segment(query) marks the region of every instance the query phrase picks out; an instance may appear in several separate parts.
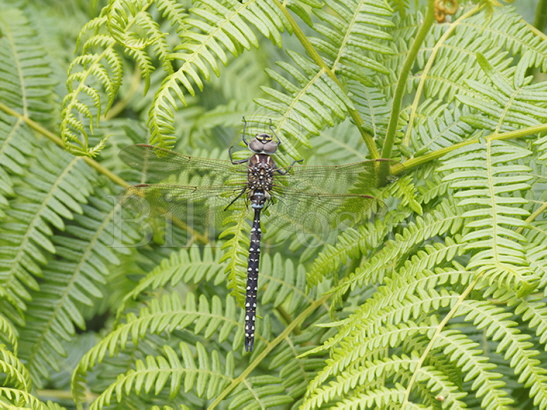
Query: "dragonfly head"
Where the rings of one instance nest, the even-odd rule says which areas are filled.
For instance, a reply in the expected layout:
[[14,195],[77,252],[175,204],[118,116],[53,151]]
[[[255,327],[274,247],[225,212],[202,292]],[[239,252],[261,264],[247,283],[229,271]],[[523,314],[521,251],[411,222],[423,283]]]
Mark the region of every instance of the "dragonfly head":
[[255,153],[260,154],[266,154],[270,155],[275,153],[279,144],[273,140],[272,136],[266,133],[258,133],[256,137],[249,142],[249,149]]

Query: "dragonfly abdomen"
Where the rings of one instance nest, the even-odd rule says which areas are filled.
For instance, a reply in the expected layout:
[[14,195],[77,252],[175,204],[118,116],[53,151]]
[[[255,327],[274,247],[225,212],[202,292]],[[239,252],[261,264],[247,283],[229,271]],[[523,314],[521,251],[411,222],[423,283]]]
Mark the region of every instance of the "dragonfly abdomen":
[[262,207],[256,207],[255,209],[253,222],[251,230],[249,254],[247,277],[246,297],[245,330],[245,351],[252,351],[254,346],[255,327],[257,299],[260,253],[261,230],[260,227],[260,214]]
[[251,206],[254,210],[254,217],[251,229],[249,256],[247,275],[245,324],[245,351],[252,351],[254,346],[258,283],[259,269],[261,232],[260,225],[260,214],[262,210],[271,196],[270,191],[272,188],[275,165],[269,154],[255,154],[249,159],[248,170],[248,187]]

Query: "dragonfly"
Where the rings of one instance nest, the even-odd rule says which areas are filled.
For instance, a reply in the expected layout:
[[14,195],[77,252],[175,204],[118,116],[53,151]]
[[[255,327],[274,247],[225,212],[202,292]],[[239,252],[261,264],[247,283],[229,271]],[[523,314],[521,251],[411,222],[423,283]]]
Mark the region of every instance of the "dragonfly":
[[[229,151],[229,160],[211,159],[190,156],[147,144],[131,145],[121,150],[120,158],[128,165],[160,183],[135,185],[126,189],[122,196],[122,206],[133,203],[128,198],[142,199],[148,206],[152,216],[169,215],[182,221],[190,222],[205,219],[216,226],[238,205],[244,207],[252,216],[247,272],[245,304],[244,341],[245,351],[250,352],[254,349],[261,239],[261,218],[264,213],[269,213],[268,223],[281,225],[286,229],[303,229],[307,232],[329,231],[349,226],[383,206],[382,202],[368,192],[382,184],[381,170],[388,168],[392,160],[376,159],[341,165],[303,166],[300,159],[285,167],[278,167],[272,157],[278,150],[281,143],[270,121],[269,132],[257,132],[251,140],[245,139],[247,123],[243,117],[244,125],[242,141],[250,152],[246,159],[234,160],[231,147]],[[138,208],[130,205],[125,207],[132,209]]]

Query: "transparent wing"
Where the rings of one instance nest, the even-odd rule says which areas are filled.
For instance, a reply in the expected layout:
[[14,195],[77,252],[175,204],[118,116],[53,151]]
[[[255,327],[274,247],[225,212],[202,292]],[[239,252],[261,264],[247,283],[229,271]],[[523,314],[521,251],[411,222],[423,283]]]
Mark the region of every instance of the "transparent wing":
[[[165,180],[175,175],[181,184],[147,184],[130,187],[121,194],[120,200],[123,206],[145,215],[157,217],[169,214],[173,217],[189,224],[217,226],[232,210],[227,208],[235,199],[237,203],[245,203],[248,197],[243,192],[247,183],[247,164],[233,164],[229,161],[208,159],[188,156],[153,146],[140,144],[127,147],[120,152],[121,159],[130,166],[157,180]],[[321,233],[353,225],[360,219],[383,209],[383,204],[371,195],[381,182],[381,174],[386,175],[388,168],[394,161],[380,159],[335,166],[295,166],[290,169],[279,169],[287,174],[275,173],[272,195],[266,214],[270,214],[266,221],[294,231]]]
[[144,217],[172,217],[184,222],[188,226],[198,229],[209,226],[219,226],[223,219],[234,210],[226,209],[234,200],[245,202],[246,195],[243,191],[246,184],[240,184],[205,186],[185,186],[166,184],[143,184],[127,188],[119,194],[118,199],[122,206]]
[[382,183],[382,175],[387,175],[389,170],[389,166],[395,164],[395,161],[383,159],[377,159],[342,165],[326,166],[303,166],[295,165],[289,171],[286,167],[280,171],[288,173],[284,175],[275,174],[274,179],[277,184],[290,187],[308,193],[343,194],[351,193],[358,194],[366,194],[372,191]]
[[367,219],[382,212],[385,208],[384,203],[371,195],[355,194],[338,194],[304,191],[297,190],[282,186],[275,186],[272,192],[273,200],[268,209],[270,217],[266,219],[266,223],[278,224],[285,229],[318,235],[326,234],[334,230],[353,226],[363,219]]
[[119,156],[124,162],[133,168],[149,176],[156,181],[162,181],[173,175],[185,177],[186,180],[190,180],[194,177],[209,177],[209,179],[215,181],[215,185],[219,185],[228,180],[234,176],[242,176],[246,175],[247,169],[247,164],[232,164],[231,161],[210,159],[189,156],[181,154],[165,149],[143,144],[138,144],[126,147],[121,150]]

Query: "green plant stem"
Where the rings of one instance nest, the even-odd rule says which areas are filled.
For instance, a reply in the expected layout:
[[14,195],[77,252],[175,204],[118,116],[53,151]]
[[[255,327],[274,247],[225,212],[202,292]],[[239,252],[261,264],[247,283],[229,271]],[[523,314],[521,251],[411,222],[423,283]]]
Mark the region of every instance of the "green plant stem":
[[[478,138],[474,138],[457,144],[434,151],[419,157],[413,158],[403,163],[403,164],[392,167],[392,174],[395,175],[409,170],[441,157],[453,151],[465,146],[480,142]],[[542,124],[540,125],[534,126],[499,134],[497,133],[493,133],[485,137],[485,139],[496,140],[503,140],[516,139],[543,132],[547,132],[547,124]]]
[[547,0],[539,0],[536,8],[534,22],[533,24],[535,28],[536,28],[540,31],[543,32],[547,19]]
[[[36,122],[1,103],[0,104],[0,109],[10,115],[15,117],[24,122],[35,131],[43,135],[64,149],[64,145],[62,139]],[[103,167],[96,161],[88,157],[82,157],[84,161],[98,172],[104,175],[116,184],[125,188],[130,186],[130,184],[107,169]]]
[[[334,72],[324,61],[315,49],[286,8],[285,4],[281,4],[278,0],[272,0],[281,11],[290,23],[294,33],[308,54],[317,65],[336,83],[340,90],[345,90]],[[355,125],[356,125],[368,149],[372,159],[376,159],[380,157],[372,135],[364,129],[364,122],[357,110],[351,107],[347,107],[348,112]]]
[[402,101],[405,93],[408,77],[416,59],[418,53],[429,31],[435,20],[434,15],[434,0],[428,0],[428,4],[426,14],[423,22],[416,36],[403,64],[398,80],[393,99],[392,108],[382,151],[382,158],[391,158],[400,113],[402,105]]
[[318,299],[293,320],[280,335],[271,342],[267,344],[266,348],[256,357],[240,375],[236,378],[219,394],[208,408],[212,410],[221,403],[228,394],[244,381],[257,366],[262,363],[271,351],[281,343],[284,339],[288,337],[293,330],[300,326],[300,324],[318,308],[327,301],[331,295],[327,294]]
[[413,103],[411,107],[411,111],[406,132],[402,142],[402,145],[409,146],[410,142],[411,134],[414,125],[414,121],[419,104],[428,74],[432,67],[436,57],[439,51],[446,41],[452,34],[460,24],[463,21],[480,11],[480,7],[477,6],[464,14],[457,19],[441,37],[434,46],[420,77],[420,81],[415,94]]
[[[525,222],[529,224],[532,222],[541,215],[547,210],[547,202],[545,202],[537,209],[527,218]],[[519,228],[514,232],[521,234],[520,233],[527,227],[523,226]]]
[[140,82],[142,75],[141,71],[137,65],[134,71],[131,80],[130,86],[124,98],[119,101],[104,115],[104,119],[108,120],[115,117],[124,110],[127,105],[131,100],[138,90],[140,86]]
[[460,306],[477,284],[482,274],[478,274],[460,296],[454,305],[437,327],[426,348],[420,358],[406,389],[406,394],[403,402],[401,408],[406,408],[413,386],[416,381],[422,367],[426,359],[433,348],[440,334],[447,324],[450,319],[456,314]]
[[[52,398],[64,400],[73,400],[73,396],[70,391],[62,390],[39,390],[36,392],[38,397],[43,398],[50,399]],[[86,401],[91,402],[96,399],[100,395],[89,392],[86,392]]]
[[[64,145],[62,139],[36,122],[12,109],[0,102],[0,110],[5,112],[10,115],[17,118],[25,123],[32,129],[50,140],[64,149]],[[126,188],[131,186],[129,183],[101,165],[96,161],[89,157],[78,157],[85,162],[99,173],[104,175],[116,184]],[[189,227],[183,222],[173,217],[173,223],[192,234],[196,240],[203,244],[207,244],[208,240],[206,236]]]

